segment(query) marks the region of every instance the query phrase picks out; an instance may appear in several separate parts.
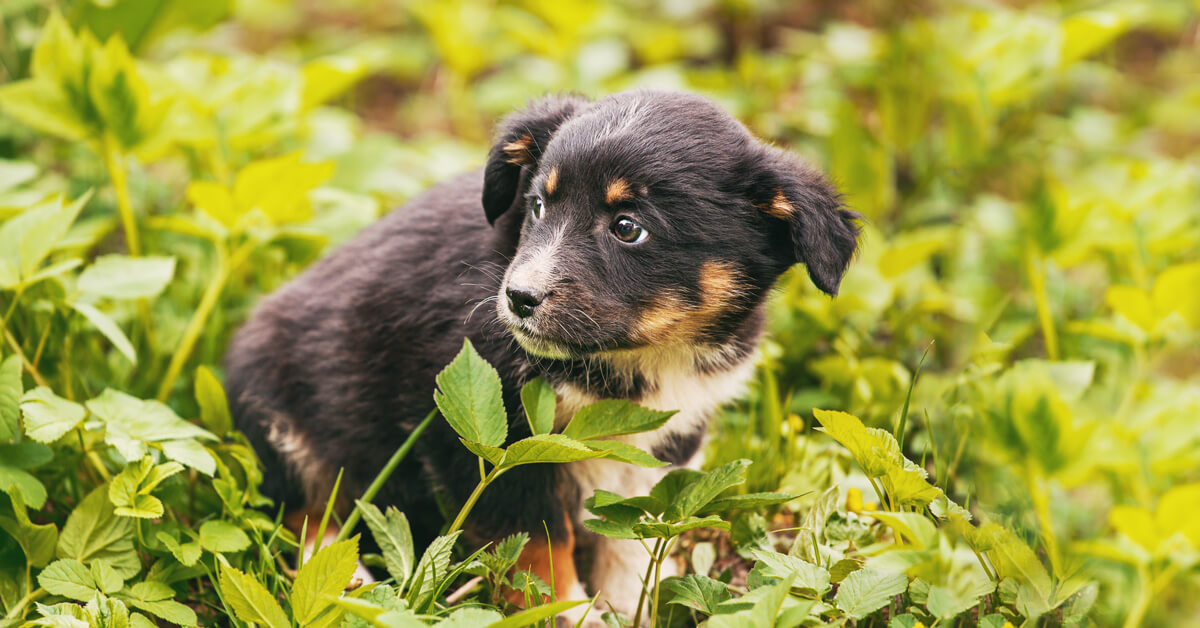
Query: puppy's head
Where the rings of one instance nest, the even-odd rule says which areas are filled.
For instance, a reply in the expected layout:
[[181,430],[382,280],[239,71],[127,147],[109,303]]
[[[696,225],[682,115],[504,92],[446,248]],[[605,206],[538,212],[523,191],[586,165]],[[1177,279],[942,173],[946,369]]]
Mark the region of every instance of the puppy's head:
[[679,93],[641,90],[617,94],[594,102],[577,97],[551,97],[504,121],[486,167],[483,206],[490,223],[506,212],[520,212],[522,223],[518,247],[500,289],[497,315],[531,354],[559,358],[674,344],[719,346],[729,341],[763,299],[780,274],[795,263],[804,263],[815,286],[834,296],[857,244],[856,215],[841,208],[836,191],[823,177],[784,152],[758,142],[743,126],[705,98]]

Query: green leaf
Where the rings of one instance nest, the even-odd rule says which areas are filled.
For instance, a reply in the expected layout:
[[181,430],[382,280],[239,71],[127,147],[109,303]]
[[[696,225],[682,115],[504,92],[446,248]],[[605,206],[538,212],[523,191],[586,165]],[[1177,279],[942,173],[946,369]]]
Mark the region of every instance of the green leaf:
[[49,81],[37,79],[29,79],[0,86],[0,110],[18,121],[44,133],[73,141],[84,139],[88,134],[88,129],[72,108],[65,95],[56,85]]
[[531,435],[548,434],[553,430],[556,416],[556,394],[552,387],[543,379],[539,377],[530,381],[523,386],[521,392],[521,399],[531,430]]
[[26,511],[26,506],[19,495],[11,496],[14,518],[0,516],[0,528],[4,529],[17,543],[25,554],[26,560],[30,566],[37,567],[45,566],[54,559],[55,549],[58,539],[58,529],[51,523],[38,525],[31,522]]
[[93,579],[97,587],[102,593],[111,594],[120,590],[124,584],[124,578],[111,567],[107,561],[99,560],[91,563],[90,570]]
[[605,452],[605,457],[627,463],[645,467],[661,467],[668,464],[639,448],[630,444],[616,440],[588,440],[583,442],[587,447]]
[[[54,197],[29,209],[4,223],[0,228],[0,259],[5,260],[5,270],[0,278],[3,288],[17,287],[34,275],[43,262],[67,232],[90,196],[89,192],[69,205],[64,205],[62,197]],[[13,272],[20,279],[16,282],[12,282]]]
[[237,552],[246,549],[250,544],[250,540],[242,530],[232,523],[222,520],[211,520],[201,524],[199,532],[199,542],[203,548],[215,553]]
[[60,533],[56,554],[60,558],[72,558],[86,565],[95,560],[106,560],[122,577],[128,579],[139,572],[141,565],[133,544],[133,520],[116,516],[114,509],[108,498],[109,485],[101,485],[88,494],[69,515]]
[[46,490],[43,484],[33,475],[21,469],[4,464],[0,464],[0,490],[6,493],[13,498],[18,498],[36,509],[42,508],[47,498]]
[[950,620],[978,604],[979,599],[960,595],[950,588],[934,585],[929,588],[926,606],[930,613],[939,619]]
[[201,443],[191,439],[181,439],[161,442],[160,447],[165,457],[194,469],[210,477],[214,475],[217,467],[213,454]]
[[450,558],[455,544],[462,531],[460,530],[449,535],[441,536],[434,539],[427,548],[416,568],[409,592],[407,596],[410,607],[418,611],[426,607],[432,600],[433,596],[449,573]]
[[71,304],[71,307],[81,314],[99,331],[133,364],[137,365],[137,355],[132,343],[116,323],[108,316],[91,305],[77,302]]
[[794,574],[795,579],[793,585],[798,588],[810,590],[819,598],[831,589],[829,572],[825,568],[793,556],[756,549],[752,549],[750,554],[761,564],[764,575],[773,578],[785,578]]
[[744,482],[746,469],[751,464],[749,460],[741,459],[727,464],[706,473],[683,488],[662,515],[666,521],[678,520],[696,513],[726,489]]
[[587,603],[587,600],[572,601],[567,599],[540,605],[514,614],[489,624],[487,624],[487,628],[519,628],[536,624],[544,620],[550,619],[571,608]]
[[181,564],[189,567],[195,565],[202,553],[202,548],[200,544],[194,541],[181,544],[175,537],[165,531],[161,531],[157,533],[156,537],[172,554]]
[[70,598],[80,601],[89,601],[100,591],[89,569],[77,560],[71,559],[59,559],[50,564],[38,575],[38,584],[52,594]]
[[469,340],[464,339],[464,346],[458,355],[436,378],[438,388],[434,396],[436,404],[453,429],[465,440],[493,447],[503,446],[507,434],[507,417],[502,400],[502,386],[497,372],[475,350]]
[[413,542],[409,523],[405,515],[394,507],[388,507],[385,514],[372,504],[358,500],[357,505],[377,544],[380,548],[388,571],[394,580],[397,589],[403,590],[411,576],[415,560]]
[[908,578],[903,574],[886,572],[865,568],[850,573],[840,585],[834,600],[835,605],[853,619],[861,619],[886,605],[893,596],[904,592],[908,586]]
[[130,588],[123,592],[118,596],[130,605],[176,625],[187,626],[196,626],[198,617],[191,608],[181,603],[172,600],[175,594],[171,587],[161,582],[151,581],[146,581],[133,584]]
[[243,621],[256,623],[267,628],[290,628],[292,623],[272,595],[251,575],[246,574],[228,565],[222,564],[220,568],[219,585],[225,601],[232,609],[235,615]]
[[736,495],[711,501],[709,504],[699,509],[696,514],[703,515],[718,513],[723,513],[735,510],[760,509],[788,502],[799,497],[799,495],[780,493],[749,493],[751,494]]
[[322,548],[306,562],[297,575],[292,588],[292,598],[293,612],[295,619],[302,624],[309,623],[330,605],[327,596],[335,596],[345,589],[354,573],[358,559],[358,536],[331,544]]
[[690,562],[695,573],[701,575],[707,575],[711,570],[716,558],[716,551],[714,545],[710,542],[698,542],[693,547],[690,557]]
[[[979,628],[1002,628],[1009,622],[1004,616],[998,613],[994,613],[983,617],[980,620]],[[912,628],[908,626],[903,627],[904,628]]]
[[168,406],[156,401],[145,401],[111,389],[107,389],[98,396],[86,402],[87,409],[105,424],[105,442],[111,444],[128,460],[138,459],[146,454],[146,444],[185,439],[217,440],[213,434],[180,418]]
[[0,441],[11,440],[21,433],[20,424],[20,401],[23,394],[22,369],[22,363],[20,357],[14,354],[0,363]]
[[233,430],[233,423],[229,408],[226,394],[220,382],[208,367],[202,365],[197,368],[195,384],[195,398],[200,409],[200,418],[202,423],[217,436],[224,436]]
[[690,574],[681,578],[670,580],[664,583],[667,589],[675,594],[669,603],[688,607],[708,615],[714,614],[719,603],[732,598],[727,586],[723,583],[703,575]]
[[642,432],[653,430],[665,424],[676,412],[672,411],[665,412],[644,408],[626,400],[605,399],[584,407],[577,412],[562,433],[578,440],[589,440]]
[[[893,617],[888,624],[888,628],[914,628],[919,622],[914,615],[906,613]],[[991,628],[1000,628],[1000,626],[990,627]]]
[[676,536],[690,530],[701,528],[712,528],[728,530],[730,524],[714,514],[707,517],[701,518],[690,516],[681,520],[669,522],[663,522],[650,520],[634,523],[631,528],[640,538],[668,538]]
[[175,257],[134,257],[110,254],[98,258],[83,270],[78,279],[77,286],[82,293],[97,297],[105,297],[115,299],[128,299],[151,298],[158,296],[172,279],[175,269]]
[[38,387],[24,394],[20,406],[24,419],[26,435],[30,438],[45,443],[52,443],[79,424],[85,417],[86,411],[83,406],[55,395],[49,388]]
[[446,618],[433,625],[438,628],[475,628],[492,625],[499,621],[503,620],[503,615],[492,609],[472,607],[454,609]]
[[606,452],[595,450],[578,441],[561,434],[539,434],[516,442],[509,446],[500,466],[506,468],[525,464],[540,463],[564,463],[593,458],[603,457]]
[[495,466],[499,466],[506,454],[506,450],[498,447],[493,447],[470,441],[460,438],[460,442],[471,452],[481,457]]
[[881,521],[890,527],[899,535],[909,542],[914,544],[920,549],[936,546],[937,534],[936,526],[927,518],[919,513],[903,512],[869,511],[863,513]]

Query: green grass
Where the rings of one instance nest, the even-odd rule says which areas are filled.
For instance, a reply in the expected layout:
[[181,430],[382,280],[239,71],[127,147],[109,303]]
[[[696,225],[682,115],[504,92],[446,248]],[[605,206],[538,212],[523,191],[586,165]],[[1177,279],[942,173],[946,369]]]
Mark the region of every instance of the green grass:
[[[833,301],[812,287],[802,271],[786,274],[770,307],[770,337],[750,391],[714,418],[707,474],[678,479],[721,488],[704,511],[609,497],[592,504],[598,530],[641,538],[657,560],[689,565],[683,577],[646,589],[642,615],[665,625],[849,624],[1183,626],[1200,614],[1200,368],[1200,106],[1195,1],[986,4],[711,2],[677,4],[468,0],[328,3],[7,1],[0,11],[0,492],[0,626],[137,624],[388,625],[540,621],[563,607],[535,605],[520,617],[504,593],[515,587],[535,603],[546,584],[511,568],[521,537],[481,549],[448,539],[428,553],[405,545],[400,513],[360,506],[367,533],[399,539],[371,562],[387,570],[390,581],[341,594],[358,546],[348,534],[294,572],[295,540],[257,490],[262,473],[245,439],[233,429],[219,381],[223,347],[257,301],[355,232],[432,183],[482,163],[494,119],[549,91],[574,90],[595,96],[639,85],[672,86],[712,96],[757,133],[826,169],[866,221],[864,245]],[[468,430],[484,470],[503,468],[489,435]],[[488,417],[436,417],[460,428]]]

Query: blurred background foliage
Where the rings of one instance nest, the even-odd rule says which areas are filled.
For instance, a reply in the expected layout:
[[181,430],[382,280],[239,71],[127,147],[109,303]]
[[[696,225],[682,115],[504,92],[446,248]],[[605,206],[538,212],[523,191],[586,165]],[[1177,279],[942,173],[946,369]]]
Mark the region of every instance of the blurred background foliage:
[[[909,457],[923,461],[940,486],[983,518],[1008,525],[1037,547],[1057,579],[1081,576],[1100,584],[1092,619],[1102,625],[1200,625],[1200,505],[1177,492],[1200,481],[1200,8],[1195,0],[955,2],[716,0],[304,0],[3,0],[0,19],[0,219],[46,202],[38,219],[70,227],[32,266],[28,255],[2,264],[7,348],[26,356],[30,375],[68,398],[93,396],[108,386],[164,400],[193,417],[190,376],[198,364],[219,365],[226,342],[257,300],[328,249],[435,181],[482,164],[494,120],[542,93],[571,90],[594,96],[639,86],[691,90],[714,98],[760,136],[798,152],[830,173],[851,207],[867,216],[863,249],[834,301],[820,295],[800,272],[787,275],[772,306],[772,332],[753,391],[715,423],[711,461],[756,459],[746,490],[869,489],[844,453],[812,428],[812,407],[838,407],[898,433]],[[105,253],[159,256],[133,288],[111,285],[123,268],[96,270]],[[41,37],[59,37],[54,60],[33,53]],[[81,210],[49,197],[80,198],[92,190]],[[67,23],[46,24],[54,7]]]

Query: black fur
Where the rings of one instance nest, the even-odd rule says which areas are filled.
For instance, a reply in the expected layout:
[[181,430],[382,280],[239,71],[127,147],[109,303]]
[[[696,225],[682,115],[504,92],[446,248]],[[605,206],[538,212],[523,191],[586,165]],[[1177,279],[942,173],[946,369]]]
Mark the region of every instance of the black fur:
[[[264,492],[293,510],[323,496],[306,490],[301,475],[327,480],[344,467],[342,494],[359,494],[431,407],[435,376],[457,353],[465,336],[500,373],[510,414],[510,440],[529,435],[518,397],[519,386],[537,375],[605,397],[640,399],[662,385],[652,374],[616,367],[620,359],[661,343],[696,349],[696,373],[716,372],[749,356],[761,335],[763,302],[778,276],[796,262],[804,262],[816,286],[833,295],[856,246],[855,216],[841,208],[835,191],[822,177],[782,153],[759,143],[737,122],[708,101],[690,94],[634,90],[592,102],[575,96],[546,98],[503,122],[485,168],[439,185],[387,216],[264,301],[234,341],[228,357],[228,387],[237,425],[247,433],[266,466]],[[377,504],[398,506],[408,514],[418,543],[428,542],[445,524],[434,493],[439,490],[455,511],[478,481],[478,465],[444,420],[436,421],[378,495]],[[470,517],[469,530],[478,538],[495,538],[518,530],[564,534],[562,476],[546,464],[511,470],[483,495]],[[507,310],[500,290],[517,276],[548,295],[533,315],[522,320]],[[655,451],[679,463],[690,458],[704,435],[701,431],[666,441]],[[615,238],[610,228],[621,216],[635,220],[650,233],[644,242],[629,245]],[[277,449],[270,436],[272,429],[302,436],[309,457]],[[780,190],[796,211],[783,219],[764,210]],[[721,269],[721,295],[705,291],[705,272]],[[652,334],[646,330],[656,308],[672,323]],[[609,204],[609,187],[616,178],[625,182],[628,194]],[[531,210],[540,197],[546,214],[537,220]],[[554,170],[554,193],[545,188]]]

